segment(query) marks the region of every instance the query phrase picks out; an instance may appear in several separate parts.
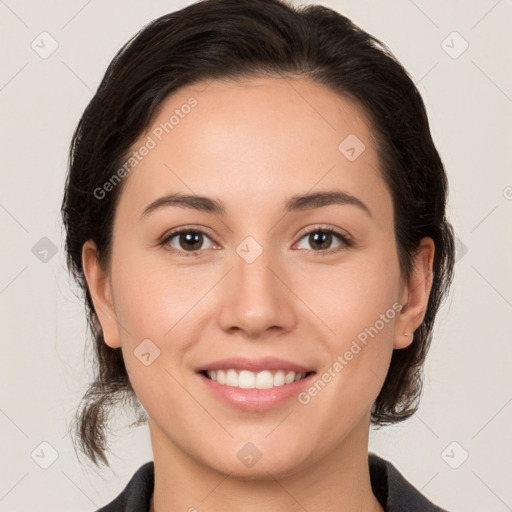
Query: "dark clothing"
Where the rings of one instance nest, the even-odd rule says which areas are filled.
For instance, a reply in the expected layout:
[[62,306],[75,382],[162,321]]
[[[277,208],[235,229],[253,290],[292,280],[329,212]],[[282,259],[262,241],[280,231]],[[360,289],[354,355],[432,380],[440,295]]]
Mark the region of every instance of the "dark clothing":
[[[369,467],[372,490],[386,512],[447,512],[429,501],[403,477],[401,473],[389,462],[370,452],[369,457]],[[150,461],[141,466],[136,472],[123,490],[113,501],[95,512],[148,512],[154,486],[154,462]]]

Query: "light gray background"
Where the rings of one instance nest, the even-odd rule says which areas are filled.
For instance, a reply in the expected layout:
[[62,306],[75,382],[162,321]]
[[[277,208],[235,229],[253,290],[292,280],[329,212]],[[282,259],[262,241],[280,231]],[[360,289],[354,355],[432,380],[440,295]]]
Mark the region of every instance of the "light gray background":
[[[59,211],[71,134],[116,50],[146,23],[160,15],[181,8],[191,2],[124,0],[62,0],[58,1],[0,0],[0,107],[1,111],[0,266],[1,361],[0,430],[1,460],[0,511],[91,511],[114,498],[141,464],[152,459],[147,427],[128,430],[129,416],[120,414],[111,458],[113,470],[101,471],[78,461],[67,428],[90,375],[91,355],[86,349],[84,307],[74,295],[67,276]],[[430,499],[452,511],[512,511],[512,442],[510,431],[512,416],[511,242],[512,185],[510,144],[512,132],[511,0],[442,1],[410,0],[376,1],[332,0],[323,1],[387,43],[416,81],[428,108],[434,139],[444,161],[450,180],[449,214],[460,242],[455,282],[449,298],[439,315],[433,344],[426,367],[425,391],[419,413],[404,424],[371,433],[371,450],[392,461],[407,478]],[[30,45],[49,51],[52,39],[39,35],[46,30],[59,45],[52,55],[43,59]],[[54,244],[58,253],[43,253]],[[466,40],[470,47],[459,56]],[[467,453],[469,457],[456,469]]]

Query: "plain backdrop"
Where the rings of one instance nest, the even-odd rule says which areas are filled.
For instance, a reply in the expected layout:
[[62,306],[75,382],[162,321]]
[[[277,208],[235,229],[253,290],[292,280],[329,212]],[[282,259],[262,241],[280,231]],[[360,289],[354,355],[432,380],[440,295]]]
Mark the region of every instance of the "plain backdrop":
[[[67,429],[90,376],[92,360],[86,333],[84,307],[76,296],[65,266],[60,210],[69,144],[73,130],[116,51],[146,23],[163,14],[189,5],[187,1],[87,0],[0,0],[0,110],[1,114],[0,259],[1,370],[0,403],[0,511],[91,511],[115,498],[141,464],[152,459],[147,427],[127,429],[132,417],[119,412],[112,444],[112,469],[101,470],[79,461]],[[420,409],[413,418],[398,426],[371,432],[370,449],[393,462],[406,478],[430,499],[449,510],[471,512],[512,510],[512,376],[512,290],[511,253],[512,183],[510,143],[512,132],[511,0],[406,0],[380,1],[332,0],[324,2],[388,44],[415,80],[427,106],[434,140],[445,164],[450,183],[449,216],[457,235],[458,247],[454,286],[437,320],[433,345],[426,364],[425,388]]]

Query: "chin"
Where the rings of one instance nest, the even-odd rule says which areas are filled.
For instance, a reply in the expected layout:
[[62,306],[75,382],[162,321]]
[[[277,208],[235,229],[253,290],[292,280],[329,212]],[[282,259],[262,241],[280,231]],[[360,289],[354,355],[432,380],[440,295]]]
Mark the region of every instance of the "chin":
[[299,472],[308,466],[308,462],[313,463],[307,453],[290,444],[287,450],[282,441],[277,448],[267,441],[267,443],[255,441],[253,444],[249,441],[233,443],[233,445],[227,446],[219,453],[211,454],[203,463],[210,466],[213,470],[239,480],[270,480],[287,477]]
[[223,474],[228,474],[230,478],[242,481],[252,481],[256,480],[267,481],[289,477],[302,470],[296,456],[294,458],[286,461],[280,460],[281,461],[265,460],[261,459],[251,467],[246,467],[237,460],[234,464],[226,464],[226,460],[218,466],[213,468]]

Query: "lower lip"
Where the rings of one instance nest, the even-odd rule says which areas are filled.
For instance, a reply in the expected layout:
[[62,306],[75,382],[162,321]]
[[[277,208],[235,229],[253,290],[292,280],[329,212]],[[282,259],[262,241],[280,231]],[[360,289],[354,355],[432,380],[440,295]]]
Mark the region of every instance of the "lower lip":
[[309,385],[315,374],[314,372],[301,380],[268,389],[245,389],[224,385],[212,380],[200,373],[197,374],[209,389],[221,400],[238,409],[248,411],[264,411],[278,406],[293,397],[296,397],[304,387]]

